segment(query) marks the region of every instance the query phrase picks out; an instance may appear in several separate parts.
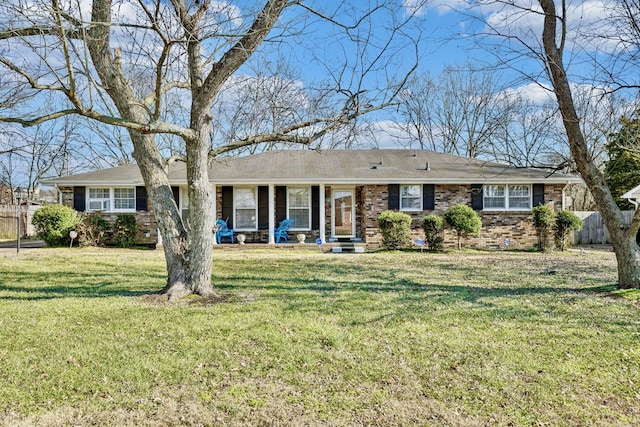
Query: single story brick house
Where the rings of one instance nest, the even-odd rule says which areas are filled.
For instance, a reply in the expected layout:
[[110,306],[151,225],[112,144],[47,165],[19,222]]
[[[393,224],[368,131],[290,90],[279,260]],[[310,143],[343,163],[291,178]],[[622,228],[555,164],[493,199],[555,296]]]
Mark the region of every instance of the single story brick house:
[[[579,178],[563,174],[506,165],[423,150],[399,149],[369,149],[365,150],[288,150],[272,151],[241,157],[219,158],[211,164],[209,173],[211,185],[215,190],[214,217],[226,219],[235,232],[245,234],[247,242],[274,244],[273,230],[284,217],[293,220],[289,235],[304,233],[311,242],[349,239],[363,242],[371,249],[378,248],[382,240],[376,217],[387,209],[403,211],[414,217],[412,226],[415,237],[422,236],[421,220],[428,214],[442,214],[457,203],[468,204],[481,215],[483,227],[479,236],[468,237],[466,247],[487,248],[501,246],[506,241],[515,248],[532,247],[537,241],[532,222],[532,207],[545,203],[555,210],[565,209],[565,187],[569,184],[580,182]],[[60,202],[82,212],[100,211],[111,220],[119,213],[135,213],[140,227],[139,243],[152,244],[159,242],[155,220],[147,202],[147,194],[137,165],[126,165],[114,168],[48,180],[45,184],[56,186],[60,193]],[[181,163],[173,163],[168,176],[184,218],[188,210],[185,166]],[[454,233],[446,232],[445,245],[455,245]]]

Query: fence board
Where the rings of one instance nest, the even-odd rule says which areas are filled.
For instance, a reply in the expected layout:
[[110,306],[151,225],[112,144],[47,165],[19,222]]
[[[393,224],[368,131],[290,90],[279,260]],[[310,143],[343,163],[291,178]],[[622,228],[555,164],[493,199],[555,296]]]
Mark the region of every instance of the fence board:
[[[574,233],[574,244],[610,244],[611,242],[609,233],[602,219],[602,217],[599,211],[575,211],[574,213],[584,221],[584,225],[582,230]],[[634,212],[635,211],[623,211],[623,215],[626,225],[630,225]]]
[[[0,238],[5,239],[15,239],[17,235],[17,212],[16,205],[0,205]],[[31,221],[34,212],[42,206],[22,206],[21,209],[21,225],[20,223],[22,237],[35,235],[35,231]]]

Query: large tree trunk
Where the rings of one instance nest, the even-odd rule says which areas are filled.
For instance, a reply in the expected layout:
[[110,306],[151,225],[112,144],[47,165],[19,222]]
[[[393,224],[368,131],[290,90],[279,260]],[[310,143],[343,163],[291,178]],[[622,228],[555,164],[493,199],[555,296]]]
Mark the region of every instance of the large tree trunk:
[[[167,174],[166,163],[160,154],[154,135],[144,134],[128,128],[134,147],[134,157],[142,174],[163,240],[168,276],[166,285],[163,291],[170,299],[192,293],[207,295],[212,293],[211,276],[212,247],[213,239],[212,229],[213,221],[207,169],[207,142],[202,138],[187,141],[187,180],[189,188],[190,223],[188,227],[183,224],[179,210],[172,193]],[[113,57],[110,51],[110,42],[111,0],[93,1],[92,10],[92,21],[102,23],[91,27],[88,44],[92,60],[106,90],[123,118],[139,123],[148,123],[149,117],[148,112],[137,99],[122,70],[117,55]]]
[[179,208],[176,204],[169,182],[164,163],[157,149],[153,135],[143,135],[130,131],[130,135],[136,148],[133,154],[141,173],[162,239],[168,276],[166,285],[163,292],[171,298],[173,290],[181,290],[180,294],[184,294],[184,290],[189,288],[187,277],[183,261],[187,256],[186,251],[188,247],[187,240],[187,232],[182,221]]
[[[545,15],[542,39],[546,56],[546,64],[548,68],[568,139],[572,155],[578,170],[594,198],[611,237],[618,264],[618,288],[640,288],[640,249],[636,242],[636,235],[640,226],[640,208],[636,213],[630,227],[625,224],[622,213],[615,202],[607,185],[604,176],[596,166],[590,156],[585,139],[580,127],[580,121],[576,112],[569,83],[562,60],[562,48],[557,46],[557,25],[561,22],[556,14],[555,2],[551,0],[539,0]],[[560,47],[564,45],[564,38],[566,34],[563,21]]]

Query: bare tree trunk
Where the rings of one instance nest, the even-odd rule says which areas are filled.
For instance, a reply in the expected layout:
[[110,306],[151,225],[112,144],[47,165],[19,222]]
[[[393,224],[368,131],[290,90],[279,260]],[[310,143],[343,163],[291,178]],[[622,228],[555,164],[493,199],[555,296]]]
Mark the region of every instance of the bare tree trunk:
[[[208,144],[202,140],[209,133],[202,133],[200,140],[187,141],[187,180],[189,184],[191,232],[187,232],[172,193],[168,178],[165,161],[161,156],[153,134],[145,134],[129,129],[134,148],[133,155],[137,162],[145,183],[156,217],[162,237],[168,273],[167,283],[163,291],[170,299],[178,298],[191,293],[206,295],[213,293],[211,282],[212,240],[212,211],[209,192],[207,164],[207,152]],[[110,28],[104,23],[109,23],[111,16],[111,1],[94,1],[92,9],[92,21],[102,23],[92,27],[88,44],[93,62],[106,89],[123,118],[142,123],[148,122],[149,118],[146,111],[138,102],[121,69],[117,55],[112,57],[109,44]]]
[[168,275],[166,285],[162,292],[171,298],[180,296],[186,293],[190,287],[182,260],[187,257],[187,233],[184,227],[180,213],[173,196],[164,164],[164,161],[156,150],[154,135],[143,135],[130,131],[131,138],[136,148],[133,155],[141,172],[155,216],[162,239]]
[[[562,50],[566,33],[565,24],[567,19],[560,20],[556,13],[555,2],[551,0],[539,0],[545,16],[542,39],[546,56],[546,62],[551,78],[573,158],[582,177],[592,194],[602,215],[605,224],[610,234],[617,260],[618,268],[618,288],[640,288],[640,249],[637,244],[635,238],[640,226],[640,210],[637,210],[630,227],[626,226],[621,212],[614,200],[602,174],[592,160],[583,134],[580,127],[580,121],[576,112],[569,83],[562,60]],[[558,47],[556,30],[558,22],[562,23],[562,30],[560,47]]]

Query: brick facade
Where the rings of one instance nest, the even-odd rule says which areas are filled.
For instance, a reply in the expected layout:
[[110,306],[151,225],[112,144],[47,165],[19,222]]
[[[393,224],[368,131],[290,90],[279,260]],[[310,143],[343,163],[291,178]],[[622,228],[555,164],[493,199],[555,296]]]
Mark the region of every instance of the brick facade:
[[[506,239],[510,242],[509,247],[515,249],[529,249],[537,242],[531,211],[481,211],[482,228],[479,236],[469,236],[463,240],[464,247],[487,249],[503,247]],[[388,200],[389,196],[388,185],[363,185],[355,187],[355,205],[356,237],[365,241],[369,249],[381,248],[382,239],[376,219],[379,214],[388,209]],[[457,203],[471,205],[471,185],[435,185],[435,209],[415,212],[407,212],[412,218],[412,238],[423,237],[422,220],[426,215],[433,214],[441,215]],[[134,212],[140,229],[137,239],[138,244],[152,245],[158,242],[157,226],[153,210]],[[545,189],[545,202],[552,210],[559,211],[562,207],[562,184],[546,184]],[[325,239],[331,238],[332,198],[332,187],[327,185],[325,189]],[[261,230],[253,232],[241,232],[247,236],[247,243],[268,243],[268,230]],[[59,187],[63,204],[73,207],[73,187]],[[450,248],[457,247],[457,238],[455,232],[446,229],[444,245]],[[216,212],[219,219],[222,215],[222,186],[216,186]],[[313,243],[319,236],[319,230],[304,231],[308,243]],[[103,213],[104,217],[113,224],[117,217],[117,213]],[[290,239],[295,241],[295,236],[299,232],[289,232]]]
[[[509,239],[509,247],[513,249],[531,248],[537,241],[536,233],[533,226],[532,215],[531,211],[511,211],[507,212],[493,211],[479,211],[483,227],[479,236],[469,236],[463,240],[464,247],[487,249],[505,247],[505,240]],[[363,234],[370,249],[375,249],[381,247],[382,237],[375,218],[388,208],[388,185],[369,185],[362,188],[362,204],[360,213],[364,218]],[[415,212],[405,212],[413,218],[412,225],[412,239],[425,236],[422,227],[422,219],[427,215],[433,214],[442,215],[450,208],[459,203],[471,205],[471,185],[435,185],[435,209]],[[562,206],[562,191],[563,185],[545,185],[545,203],[553,210],[560,210]],[[445,230],[445,247],[454,248],[457,244],[457,234],[451,230]]]
[[[158,244],[158,229],[155,217],[152,210],[146,211],[138,211],[134,213],[135,215],[138,226],[138,232],[136,238],[136,244],[152,246]],[[74,206],[73,187],[59,187],[58,189],[62,195],[62,204],[73,208]],[[105,212],[101,214],[112,226],[115,223],[118,213]]]

